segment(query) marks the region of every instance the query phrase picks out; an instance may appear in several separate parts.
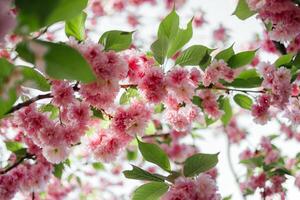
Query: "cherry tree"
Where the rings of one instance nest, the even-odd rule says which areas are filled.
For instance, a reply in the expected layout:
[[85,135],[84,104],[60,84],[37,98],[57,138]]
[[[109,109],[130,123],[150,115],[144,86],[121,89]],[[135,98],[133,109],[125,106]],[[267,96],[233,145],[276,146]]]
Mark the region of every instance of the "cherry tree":
[[[220,157],[226,154],[231,172],[240,190],[227,192],[244,199],[257,194],[263,199],[285,199],[290,189],[284,185],[290,179],[300,190],[300,154],[295,150],[293,157],[285,155],[282,149],[276,145],[277,140],[287,145],[293,140],[300,141],[299,125],[300,121],[300,75],[300,0],[238,0],[233,14],[242,21],[256,15],[256,21],[264,27],[264,32],[242,50],[236,51],[235,44],[227,44],[230,33],[225,25],[219,24],[211,33],[214,43],[210,46],[190,42],[193,37],[198,37],[193,32],[209,23],[204,10],[198,8],[188,21],[184,28],[179,25],[181,20],[178,13],[188,0],[33,0],[0,0],[0,139],[7,154],[1,154],[0,173],[0,200],[33,199],[59,200],[64,199],[205,200],[230,200],[232,195],[226,196],[220,192],[217,177],[222,170],[218,164]],[[162,4],[164,9],[155,37],[149,46],[145,48],[142,40],[136,30],[143,28],[141,18],[134,11],[146,5],[152,9]],[[267,123],[276,123],[279,128],[276,133],[271,133],[266,136],[256,135],[260,143],[239,149],[239,163],[232,162],[231,147],[249,142],[250,138],[247,130],[240,125],[244,116],[253,123],[267,127]],[[227,152],[208,152],[199,145],[199,140],[207,136],[200,134],[202,130],[221,133],[227,137]],[[124,18],[132,30],[110,30],[100,34],[96,29],[99,19],[111,16]],[[267,61],[264,57],[266,53],[275,55],[275,62]],[[245,168],[243,174],[235,170],[236,166]],[[121,192],[122,188],[131,192]]]

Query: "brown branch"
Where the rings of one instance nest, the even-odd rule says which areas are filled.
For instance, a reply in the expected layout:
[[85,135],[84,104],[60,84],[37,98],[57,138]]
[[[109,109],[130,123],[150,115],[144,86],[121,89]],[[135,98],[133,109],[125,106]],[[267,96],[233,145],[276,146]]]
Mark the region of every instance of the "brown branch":
[[[19,110],[24,107],[28,106],[33,103],[39,100],[50,98],[54,97],[50,94],[52,93],[47,93],[45,94],[39,95],[28,100],[24,102],[18,104],[12,107],[6,114],[9,114]],[[77,81],[76,83],[73,87],[74,92],[75,91],[79,91],[80,88],[78,86],[79,83]]]
[[162,134],[158,134],[148,135],[142,136],[142,139],[152,138],[156,138],[160,137],[165,138],[170,136],[170,134],[169,133],[166,133]]
[[10,171],[20,165],[24,160],[29,159],[35,159],[34,155],[28,153],[23,157],[22,157],[16,162],[12,165],[2,171],[0,171],[0,174],[4,174]]
[[52,93],[48,93],[46,94],[39,95],[28,100],[24,102],[18,104],[12,107],[6,114],[9,114],[19,110],[24,107],[28,106],[33,103],[39,100],[50,98],[54,97],[50,94]]

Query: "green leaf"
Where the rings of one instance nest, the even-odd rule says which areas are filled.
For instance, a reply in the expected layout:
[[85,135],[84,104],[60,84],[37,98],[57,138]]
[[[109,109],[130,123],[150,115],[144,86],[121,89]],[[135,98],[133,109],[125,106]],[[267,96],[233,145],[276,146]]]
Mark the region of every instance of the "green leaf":
[[128,161],[132,161],[137,159],[137,155],[138,155],[136,150],[131,150],[127,149],[127,159]]
[[167,155],[159,146],[155,144],[145,143],[137,139],[139,149],[144,159],[159,166],[163,169],[167,171],[169,171],[171,170],[170,165],[170,163]]
[[165,38],[160,38],[155,41],[151,46],[151,50],[155,59],[159,64],[163,64],[165,60],[166,55],[168,50],[169,45],[168,40],[164,37]]
[[208,49],[207,47],[200,45],[193,45],[182,52],[180,56],[176,59],[176,64],[183,66],[189,65],[194,66],[199,65],[204,56],[205,56]]
[[232,68],[238,68],[246,65],[251,63],[255,56],[256,50],[252,51],[247,51],[238,53],[232,56],[228,61],[228,65]]
[[198,106],[199,108],[203,109],[202,103],[202,99],[198,96],[193,96],[192,103]]
[[164,179],[159,176],[150,173],[136,166],[132,165],[133,169],[131,170],[127,170],[123,171],[124,176],[129,179],[143,180],[148,181],[164,182]]
[[49,112],[51,113],[49,117],[51,120],[52,118],[52,120],[57,118],[59,114],[59,108],[58,108],[52,104],[50,103],[48,104],[43,105],[40,107],[40,111],[43,112]]
[[62,163],[58,163],[60,164],[55,164],[54,167],[54,171],[53,172],[54,176],[58,178],[59,179],[61,179],[64,168],[64,164]]
[[163,104],[161,103],[159,104],[157,104],[154,108],[154,112],[157,113],[162,113],[163,112],[165,108]]
[[226,62],[233,56],[235,52],[234,53],[233,47],[233,43],[230,47],[224,50],[219,52],[215,57],[215,59],[220,60],[222,59],[223,60]]
[[166,193],[169,187],[167,184],[160,182],[150,182],[139,187],[134,191],[133,195],[132,200],[159,200],[160,197],[165,193]]
[[120,102],[118,102],[122,105],[130,103],[130,101],[132,98],[139,97],[139,93],[137,89],[135,88],[128,88],[128,89],[124,91],[124,92],[120,98]]
[[19,150],[24,148],[23,144],[18,142],[10,141],[6,142],[5,143],[7,150],[12,151],[10,152],[15,152]]
[[81,12],[80,14],[73,18],[67,21],[66,20],[65,27],[65,32],[68,37],[72,36],[78,40],[79,41],[83,41],[85,38],[85,23],[87,15],[85,12]]
[[179,29],[179,17],[175,10],[171,10],[173,11],[163,19],[159,26],[158,33],[157,32],[158,38],[166,38],[167,40],[171,40],[176,36]]
[[218,153],[216,154],[208,154],[198,153],[200,154],[196,154],[186,159],[184,163],[183,173],[185,177],[192,177],[197,175],[200,173],[205,172],[209,170],[215,166],[218,162]]
[[232,195],[230,195],[225,197],[221,200],[231,200],[232,199]]
[[285,54],[287,55],[283,55],[278,58],[275,62],[274,64],[277,68],[290,63],[292,60],[294,56],[293,54]]
[[16,86],[19,85],[19,81],[17,79],[14,85],[10,85],[10,87],[6,84],[7,82],[15,72],[15,66],[7,61],[6,59],[0,58],[0,118],[4,116],[11,108],[13,106],[17,99]]
[[298,53],[295,57],[293,61],[293,65],[298,69],[300,69],[300,53]]
[[262,79],[256,71],[255,69],[249,69],[251,70],[246,70],[240,73],[241,74],[237,77],[236,77],[234,81],[230,83],[226,83],[225,81],[224,85],[229,86],[231,86],[239,88],[253,88],[260,87],[263,80]]
[[60,21],[69,20],[76,16],[80,14],[80,13],[87,5],[87,0],[42,0],[44,1],[38,0],[31,0],[29,4],[27,0],[16,0],[15,3],[18,10],[18,16],[17,14],[18,24],[17,31],[23,33],[27,33],[35,31],[43,27],[48,26]]
[[179,50],[187,43],[189,42],[189,41],[192,37],[193,33],[192,22],[194,20],[189,20],[191,21],[187,24],[187,28],[185,29],[179,29],[175,37],[170,43],[167,54],[167,57],[170,58]]
[[38,89],[42,91],[49,91],[50,89],[50,85],[44,76],[39,72],[33,68],[24,66],[20,66],[23,77],[22,85],[25,86]]
[[180,29],[179,26],[179,17],[175,11],[174,9],[160,24],[157,35],[158,37],[156,41],[151,45],[151,50],[153,53],[153,55],[156,60],[159,64],[163,64],[165,60],[166,57],[169,58],[171,57],[187,43],[191,38],[193,33],[192,26],[192,20],[187,24],[187,28],[185,29]]
[[92,165],[95,170],[103,170],[105,168],[103,164],[99,162],[94,162]]
[[221,120],[225,126],[229,123],[232,117],[232,110],[229,98],[222,98],[220,102],[220,107],[224,112],[224,113],[221,118]]
[[101,43],[104,47],[105,51],[112,50],[118,52],[129,48],[132,42],[132,38],[133,32],[128,32],[116,30],[111,30],[113,31],[108,31],[103,34],[99,40],[98,44],[99,43]]
[[253,102],[251,98],[245,95],[241,94],[236,94],[233,99],[234,99],[235,102],[241,107],[245,109],[251,110]]
[[210,65],[212,58],[213,57],[211,57],[209,52],[206,52],[206,54],[201,61],[199,65],[202,70],[205,70],[208,65]]
[[254,15],[255,13],[255,12],[250,10],[250,8],[249,8],[247,3],[246,0],[239,0],[238,4],[233,14],[234,15],[236,15],[239,19],[244,20]]
[[241,160],[240,163],[247,165],[249,165],[259,167],[263,166],[264,162],[264,156],[255,156],[257,157],[253,157],[249,159]]
[[98,108],[92,107],[91,109],[94,117],[102,119],[104,119],[104,117],[102,111],[97,109]]
[[[84,82],[91,82],[95,80],[95,76],[90,66],[83,56],[79,52],[73,48],[65,44],[61,43],[54,43],[35,40],[36,41],[25,42],[19,43],[16,50],[21,58],[28,62],[35,63],[35,59],[43,59],[45,63],[45,72],[51,77],[55,79],[61,79],[76,80]],[[33,43],[35,45],[40,45],[40,48],[44,48],[46,52],[42,58],[35,58],[34,54],[30,47],[30,43]]]

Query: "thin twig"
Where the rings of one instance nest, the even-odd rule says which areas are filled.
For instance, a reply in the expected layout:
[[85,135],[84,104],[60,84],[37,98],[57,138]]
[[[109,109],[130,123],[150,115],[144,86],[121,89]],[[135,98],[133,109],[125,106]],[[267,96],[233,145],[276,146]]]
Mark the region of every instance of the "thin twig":
[[162,134],[158,134],[148,135],[142,136],[142,139],[153,138],[163,137],[162,138],[168,137],[171,135],[169,133],[166,133]]
[[246,200],[246,196],[243,193],[240,187],[239,179],[237,174],[235,170],[232,162],[231,151],[231,144],[229,139],[227,136],[227,158],[229,166],[231,172],[234,177],[235,181],[237,185],[240,190],[241,195],[243,200]]
[[34,159],[34,155],[28,153],[23,157],[22,157],[16,162],[15,163],[4,170],[2,171],[0,171],[0,174],[4,174],[8,172],[16,167],[21,164],[24,160],[29,159]]
[[6,114],[9,114],[19,110],[24,107],[28,106],[33,103],[39,100],[50,98],[54,97],[50,94],[52,93],[48,93],[46,94],[39,95],[28,100],[24,102],[18,104],[12,107]]

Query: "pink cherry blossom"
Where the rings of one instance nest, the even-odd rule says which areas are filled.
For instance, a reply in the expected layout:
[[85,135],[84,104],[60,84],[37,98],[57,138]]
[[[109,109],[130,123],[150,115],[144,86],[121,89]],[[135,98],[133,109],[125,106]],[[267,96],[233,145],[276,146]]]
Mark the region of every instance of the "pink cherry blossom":
[[110,162],[116,159],[116,158],[119,153],[128,143],[131,139],[131,137],[127,136],[125,135],[127,134],[116,134],[109,129],[107,130],[101,129],[97,135],[89,140],[88,146],[92,154],[94,155],[95,159],[100,160],[106,162]]
[[69,148],[65,145],[59,145],[55,146],[47,146],[43,147],[43,154],[44,156],[50,163],[57,164],[65,160],[66,160],[69,155]]
[[65,106],[71,103],[75,100],[74,96],[74,92],[72,88],[69,84],[68,82],[64,81],[55,80],[51,82],[51,89],[53,97],[52,102],[54,105],[59,106]]
[[141,90],[147,101],[151,102],[152,103],[158,103],[162,101],[165,98],[166,94],[166,85],[164,75],[162,69],[157,67],[148,67],[150,68],[146,68],[144,73],[145,73],[143,77],[140,81],[138,85],[139,89]]

